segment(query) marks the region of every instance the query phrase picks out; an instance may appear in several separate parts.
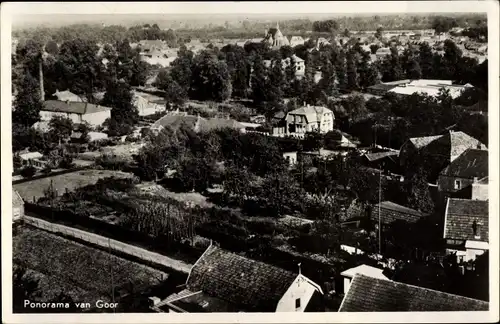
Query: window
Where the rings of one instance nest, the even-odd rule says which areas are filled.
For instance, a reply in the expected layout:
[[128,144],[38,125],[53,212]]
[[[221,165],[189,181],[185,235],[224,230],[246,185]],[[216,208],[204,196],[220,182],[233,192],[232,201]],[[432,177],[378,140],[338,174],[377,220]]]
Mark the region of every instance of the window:
[[461,181],[459,180],[455,180],[454,185],[454,189],[459,190],[461,189]]
[[295,305],[296,309],[300,308],[301,306],[301,302],[300,298],[297,298],[295,301]]

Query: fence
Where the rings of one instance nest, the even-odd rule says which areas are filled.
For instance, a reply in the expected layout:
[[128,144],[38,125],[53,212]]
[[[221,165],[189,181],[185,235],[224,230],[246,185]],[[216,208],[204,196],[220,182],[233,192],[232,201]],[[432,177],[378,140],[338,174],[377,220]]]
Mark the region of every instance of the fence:
[[62,235],[80,240],[125,255],[129,255],[135,258],[145,261],[150,264],[184,273],[190,273],[191,265],[179,260],[176,260],[160,254],[148,251],[144,249],[118,241],[105,237],[77,229],[68,227],[63,225],[56,224],[36,218],[28,216],[24,216],[25,223],[29,224],[41,229],[54,233],[62,234]]

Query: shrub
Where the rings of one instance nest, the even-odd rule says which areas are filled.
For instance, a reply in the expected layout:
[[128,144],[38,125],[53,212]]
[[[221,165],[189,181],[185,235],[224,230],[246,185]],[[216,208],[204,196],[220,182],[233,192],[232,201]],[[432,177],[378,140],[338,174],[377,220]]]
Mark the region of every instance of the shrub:
[[34,176],[36,172],[36,168],[32,166],[26,166],[28,167],[24,167],[20,172],[21,176],[25,177],[26,178],[30,178]]

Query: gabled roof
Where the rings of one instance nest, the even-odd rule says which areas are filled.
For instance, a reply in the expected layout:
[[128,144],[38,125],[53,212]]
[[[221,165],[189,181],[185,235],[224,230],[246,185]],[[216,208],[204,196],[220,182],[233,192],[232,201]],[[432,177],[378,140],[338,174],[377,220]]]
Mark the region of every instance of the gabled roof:
[[374,278],[357,274],[354,278],[346,295],[340,307],[339,312],[395,312],[444,311],[485,311],[489,310],[489,303],[484,301],[469,298],[396,282],[388,280]]
[[485,145],[480,142],[480,141],[461,131],[450,131],[449,134],[445,135],[450,137],[451,150],[450,152],[451,156],[458,156],[466,150],[470,148],[478,148],[478,146],[483,150],[487,149]]
[[275,311],[278,302],[299,275],[262,262],[249,259],[229,252],[212,245],[206,251],[195,264],[192,269],[187,282],[187,287],[192,291],[202,291],[210,296],[229,301],[245,310],[254,309],[262,311]]
[[321,106],[306,106],[299,108],[289,112],[288,115],[305,115],[308,123],[312,123],[317,122],[321,120],[320,117],[325,113],[333,113],[331,110],[325,107]]
[[486,184],[486,186],[489,182],[489,176],[487,176],[481,179],[476,183],[480,184]]
[[43,157],[43,155],[39,152],[26,152],[28,153],[23,153],[19,154],[20,158],[24,160],[38,159]]
[[441,173],[441,175],[453,177],[468,178],[472,178],[476,177],[480,179],[486,177],[488,174],[488,151],[484,150],[472,149],[468,149],[459,156],[459,157],[452,161]]
[[394,156],[398,156],[399,152],[400,151],[389,151],[385,152],[369,153],[365,154],[365,157],[371,162],[375,161],[388,157]]
[[362,265],[348,269],[342,272],[341,275],[347,277],[351,278],[355,277],[355,275],[359,274],[375,278],[388,280],[388,278],[384,275],[383,274],[383,269],[381,269],[366,265]]
[[[489,227],[489,208],[488,201],[463,199],[453,198],[449,198],[447,202],[445,221],[444,238],[448,239],[465,240],[488,241]],[[480,238],[475,238],[474,231],[474,221],[476,226],[476,233]]]
[[43,109],[41,110],[45,111],[60,112],[78,114],[87,114],[107,111],[111,110],[111,108],[93,104],[85,102],[67,102],[55,100],[48,100],[43,103]]

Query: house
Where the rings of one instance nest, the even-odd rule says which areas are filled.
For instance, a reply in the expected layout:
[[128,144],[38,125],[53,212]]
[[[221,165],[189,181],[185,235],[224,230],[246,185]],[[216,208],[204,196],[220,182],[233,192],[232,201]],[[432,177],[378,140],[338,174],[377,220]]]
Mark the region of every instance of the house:
[[266,33],[265,37],[262,41],[267,43],[270,44],[271,48],[276,49],[280,48],[283,46],[287,46],[291,45],[287,38],[283,35],[279,28],[279,24],[277,23],[275,28],[270,28]]
[[402,166],[411,161],[420,153],[424,153],[430,156],[437,157],[441,160],[438,166],[435,161],[427,162],[423,162],[425,167],[432,171],[435,167],[439,169],[433,176],[438,177],[440,172],[449,164],[457,158],[464,152],[469,149],[476,149],[485,150],[488,148],[478,140],[461,131],[456,131],[450,130],[441,135],[411,138],[404,143],[400,150],[399,159]]
[[178,293],[157,304],[153,309],[158,312],[180,312],[184,313],[195,312],[300,312],[315,310],[316,301],[323,293],[321,287],[300,273],[293,273],[274,266],[238,255],[210,245],[192,267],[185,285],[185,289]]
[[298,45],[304,45],[305,41],[301,36],[292,36],[290,39],[290,46],[293,47],[297,46]]
[[411,95],[416,93],[423,94],[433,97],[438,97],[442,89],[449,90],[450,96],[454,99],[460,96],[464,90],[468,88],[472,88],[473,86],[469,84],[463,85],[453,85],[451,80],[432,80],[421,79],[417,80],[412,80],[411,82],[402,84],[388,91],[390,93],[401,95]]
[[357,274],[352,281],[349,290],[345,296],[340,306],[339,312],[411,312],[434,311],[485,311],[489,310],[489,303],[484,301],[469,298],[420,287],[383,279]]
[[19,156],[20,157],[22,162],[21,162],[23,166],[32,166],[38,168],[43,168],[46,164],[46,162],[42,160],[43,156],[40,152],[27,152],[25,153],[20,153]]
[[182,127],[187,127],[196,132],[208,132],[215,129],[231,128],[243,132],[245,131],[245,127],[235,120],[227,118],[208,118],[208,119],[196,116],[178,113],[175,113],[164,116],[155,122],[150,128],[154,132],[158,133],[164,128],[168,127],[175,131]]
[[364,165],[381,170],[386,171],[399,172],[399,161],[398,157],[400,152],[396,150],[389,150],[391,151],[369,152],[364,155]]
[[99,126],[103,124],[106,119],[111,117],[111,108],[106,107],[85,102],[74,102],[53,100],[49,100],[44,102],[43,108],[40,112],[42,122],[43,121],[50,121],[53,116],[61,116],[69,118],[75,123],[80,123],[87,122],[93,126]]
[[446,240],[447,248],[447,253],[456,253],[457,261],[465,261],[474,260],[476,256],[482,254],[489,249],[489,206],[488,201],[452,198],[448,198],[445,211],[444,239]]
[[362,275],[383,280],[390,280],[383,273],[383,269],[381,269],[366,265],[362,264],[362,265],[352,268],[346,270],[341,273],[341,275],[344,279],[343,293],[346,294],[348,291],[354,277],[359,274]]
[[447,166],[440,174],[438,180],[438,187],[439,191],[445,194],[451,194],[462,190],[468,187],[472,187],[473,184],[488,176],[488,150],[471,149],[467,149]]
[[139,116],[146,116],[154,114],[166,110],[165,104],[160,103],[161,97],[157,97],[158,100],[153,101],[147,98],[152,96],[145,93],[145,97],[142,92],[133,91],[133,102],[134,106],[138,109]]
[[288,112],[285,118],[286,126],[285,130],[288,135],[303,135],[308,132],[313,132],[317,131],[321,133],[326,133],[333,130],[334,118],[333,112],[328,108],[320,106],[312,106],[308,105]]
[[68,90],[62,91],[60,91],[56,90],[56,92],[52,95],[58,98],[57,99],[57,100],[62,101],[79,102],[83,102],[87,101],[86,98],[82,97],[78,95],[74,94]]
[[13,222],[20,220],[24,215],[24,201],[16,190],[12,189],[12,208]]
[[383,201],[378,204],[374,205],[372,209],[370,214],[370,218],[373,222],[377,223],[379,222],[384,225],[389,225],[393,222],[398,220],[405,221],[409,223],[414,223],[427,216],[427,215],[419,211],[400,205],[390,201]]

